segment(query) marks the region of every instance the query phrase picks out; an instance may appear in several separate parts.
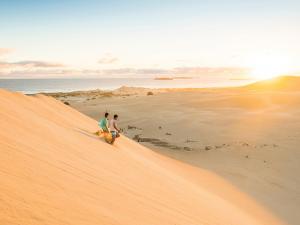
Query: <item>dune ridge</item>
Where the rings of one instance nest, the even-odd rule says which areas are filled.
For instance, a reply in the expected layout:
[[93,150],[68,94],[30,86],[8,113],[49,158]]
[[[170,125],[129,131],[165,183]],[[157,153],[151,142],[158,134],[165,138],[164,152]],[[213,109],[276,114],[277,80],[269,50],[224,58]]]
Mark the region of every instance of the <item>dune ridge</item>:
[[138,224],[198,224],[281,224],[281,222],[248,197],[225,181],[210,172],[192,167],[160,155],[123,136],[117,142],[114,146],[108,145],[92,134],[97,128],[97,123],[92,119],[67,106],[51,97],[41,95],[31,96],[0,90],[0,158],[1,162],[0,177],[1,181],[0,190],[0,223],[4,225],[67,224],[77,225],[102,224]]
[[243,88],[250,90],[254,90],[271,91],[290,91],[288,92],[300,91],[300,77],[298,76],[280,76],[272,79],[261,81],[256,82],[252,84],[247,85]]

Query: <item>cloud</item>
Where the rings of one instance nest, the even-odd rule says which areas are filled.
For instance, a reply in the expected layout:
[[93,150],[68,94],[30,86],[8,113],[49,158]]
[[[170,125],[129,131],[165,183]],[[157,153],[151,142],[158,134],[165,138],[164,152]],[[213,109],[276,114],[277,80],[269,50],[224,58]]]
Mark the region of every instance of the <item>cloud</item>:
[[120,68],[118,69],[110,69],[102,70],[104,74],[110,74],[117,75],[115,74],[128,75],[134,75],[132,74],[139,75],[143,75],[160,74],[164,74],[169,72],[168,70],[156,69],[145,69],[127,68]]
[[157,75],[168,74],[172,73],[172,71],[164,69],[140,69],[136,71],[138,74],[153,75]]
[[32,61],[28,60],[26,61],[10,62],[6,62],[0,61],[0,69],[3,68],[10,69],[22,67],[25,68],[51,68],[64,67],[64,65],[59,63],[53,63],[41,61]]
[[64,67],[64,65],[59,63],[55,63],[40,61],[21,61],[17,62],[13,63],[13,64],[21,66],[34,67],[46,68],[53,67]]
[[245,75],[249,72],[249,68],[231,67],[179,67],[177,68],[166,69],[152,68],[144,68],[140,69],[132,68],[124,68],[100,70],[97,71],[97,74],[106,76],[113,75],[127,76],[146,77],[167,76],[191,76],[195,77],[206,76],[230,76]]
[[106,54],[105,56],[98,60],[98,63],[101,64],[113,64],[119,61],[120,60],[116,57],[109,55],[111,54]]
[[[82,69],[78,70],[67,68],[63,68],[62,64],[49,63],[37,61],[19,61],[21,62],[10,63],[0,62],[0,77],[32,77],[30,78],[38,77],[95,77],[105,77],[147,77],[168,76],[207,77],[211,76],[240,77],[247,75],[250,70],[246,68],[232,67],[181,67],[168,69],[152,68],[127,68],[105,69]],[[7,66],[11,68],[11,66],[16,66],[12,69],[5,70]],[[1,72],[1,67],[4,68]]]
[[215,76],[222,75],[241,75],[246,73],[250,71],[249,70],[248,68],[236,67],[179,67],[173,69],[173,73],[179,75],[193,75],[197,76],[206,75],[211,75]]
[[14,51],[12,50],[14,49],[7,48],[0,48],[0,56],[8,54]]
[[81,71],[75,70],[56,69],[52,68],[54,69],[42,69],[26,70],[18,69],[20,70],[15,70],[4,72],[5,71],[1,72],[0,70],[0,77],[5,78],[55,78],[53,77],[60,78],[64,78],[69,77],[78,76],[82,77],[83,75]]

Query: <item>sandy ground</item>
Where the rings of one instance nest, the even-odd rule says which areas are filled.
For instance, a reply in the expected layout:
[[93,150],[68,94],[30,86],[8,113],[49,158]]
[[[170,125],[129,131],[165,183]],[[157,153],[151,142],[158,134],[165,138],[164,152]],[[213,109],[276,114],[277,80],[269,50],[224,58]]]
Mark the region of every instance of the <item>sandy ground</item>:
[[280,224],[278,220],[252,199],[213,173],[180,162],[158,154],[123,136],[112,146],[93,134],[97,127],[97,122],[52,98],[40,95],[32,97],[0,90],[0,166],[0,225],[18,225],[22,224],[31,225],[63,225],[70,224],[75,225],[116,224],[137,225],[184,224],[188,225],[235,224]]
[[[61,100],[69,102],[72,107],[93,118],[99,120],[105,111],[119,114],[120,118],[119,124],[123,129],[125,135],[158,152],[198,167],[206,169],[216,173],[224,178],[240,190],[246,193],[283,220],[290,224],[299,224],[300,220],[300,179],[298,175],[300,168],[300,84],[288,80],[279,84],[257,84],[246,88],[232,89],[152,90],[124,88],[105,96],[90,92],[73,95],[68,94],[56,96]],[[147,95],[148,91],[153,91],[153,95]]]

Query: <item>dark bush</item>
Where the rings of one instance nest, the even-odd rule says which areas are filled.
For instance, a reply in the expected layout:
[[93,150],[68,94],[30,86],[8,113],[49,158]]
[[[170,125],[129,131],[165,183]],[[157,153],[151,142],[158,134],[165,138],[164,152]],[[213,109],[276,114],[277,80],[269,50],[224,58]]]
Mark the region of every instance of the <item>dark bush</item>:
[[147,93],[148,97],[150,95],[154,95],[154,93],[150,91],[148,92]]

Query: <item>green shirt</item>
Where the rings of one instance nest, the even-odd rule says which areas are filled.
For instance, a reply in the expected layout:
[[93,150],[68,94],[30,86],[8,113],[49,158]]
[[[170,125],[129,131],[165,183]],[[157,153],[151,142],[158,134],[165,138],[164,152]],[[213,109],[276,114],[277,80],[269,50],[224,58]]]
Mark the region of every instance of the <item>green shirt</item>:
[[103,129],[101,130],[108,131],[108,122],[107,118],[102,118],[99,122],[99,126]]

